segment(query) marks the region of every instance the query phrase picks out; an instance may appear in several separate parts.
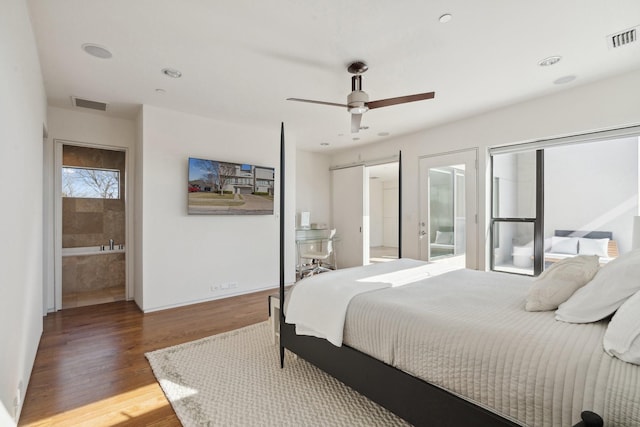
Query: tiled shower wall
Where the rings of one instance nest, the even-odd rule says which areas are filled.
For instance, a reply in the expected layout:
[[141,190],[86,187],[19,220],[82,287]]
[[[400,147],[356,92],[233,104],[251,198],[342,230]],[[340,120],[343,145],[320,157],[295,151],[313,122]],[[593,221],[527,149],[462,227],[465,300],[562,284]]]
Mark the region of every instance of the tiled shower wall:
[[[108,249],[109,239],[113,239],[116,245],[125,242],[125,203],[124,198],[125,152],[67,145],[63,145],[63,165],[112,169],[120,169],[120,199],[63,198],[62,248],[99,246],[104,244]],[[63,299],[65,294],[120,287],[124,290],[125,284],[125,253],[120,253],[77,256],[66,256],[62,258],[62,285]]]
[[120,170],[120,199],[93,199],[64,197],[63,203],[62,248],[108,245],[109,239],[113,239],[116,244],[124,243],[125,231],[125,209],[124,194],[125,156],[124,152],[66,145],[63,148],[63,166],[72,166],[114,169]]

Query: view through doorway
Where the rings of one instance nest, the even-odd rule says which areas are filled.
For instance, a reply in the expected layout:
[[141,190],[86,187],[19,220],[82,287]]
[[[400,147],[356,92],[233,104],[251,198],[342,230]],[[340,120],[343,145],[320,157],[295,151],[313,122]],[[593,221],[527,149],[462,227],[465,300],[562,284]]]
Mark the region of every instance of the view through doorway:
[[387,262],[398,258],[399,226],[398,210],[399,194],[399,162],[393,162],[366,167],[369,184],[369,263]]

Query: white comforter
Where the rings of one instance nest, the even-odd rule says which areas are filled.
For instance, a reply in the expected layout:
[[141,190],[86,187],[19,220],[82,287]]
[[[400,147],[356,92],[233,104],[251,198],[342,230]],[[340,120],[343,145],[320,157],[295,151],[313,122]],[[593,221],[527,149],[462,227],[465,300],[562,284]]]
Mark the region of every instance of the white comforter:
[[300,335],[308,335],[326,339],[337,347],[342,345],[344,324],[347,308],[352,298],[363,293],[386,288],[399,286],[420,281],[456,268],[440,264],[428,264],[424,262],[410,259],[401,259],[395,261],[339,270],[334,273],[326,273],[310,277],[301,281],[295,285],[288,299],[286,313],[286,323],[296,324],[296,333]]

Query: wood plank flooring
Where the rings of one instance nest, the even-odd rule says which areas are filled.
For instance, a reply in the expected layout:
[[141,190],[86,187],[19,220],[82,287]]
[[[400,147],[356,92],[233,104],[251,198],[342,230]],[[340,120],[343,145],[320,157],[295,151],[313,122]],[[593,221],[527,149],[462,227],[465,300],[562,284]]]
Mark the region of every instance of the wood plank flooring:
[[26,396],[19,426],[180,426],[179,422],[158,384],[144,355],[146,352],[190,341],[267,320],[268,316],[268,295],[278,291],[274,289],[241,296],[145,314],[140,311],[135,303],[123,301],[87,307],[74,308],[50,314],[44,318],[44,329]]

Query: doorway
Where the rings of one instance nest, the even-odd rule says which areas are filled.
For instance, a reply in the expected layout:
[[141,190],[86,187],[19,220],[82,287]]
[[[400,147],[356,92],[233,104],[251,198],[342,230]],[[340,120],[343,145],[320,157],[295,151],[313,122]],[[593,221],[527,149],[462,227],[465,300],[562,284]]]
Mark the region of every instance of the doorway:
[[368,196],[369,212],[369,263],[375,263],[391,261],[398,258],[399,226],[398,208],[399,198],[399,162],[391,162],[367,167],[366,171],[369,182],[369,192]]
[[125,183],[126,151],[56,140],[54,156],[55,160],[55,272],[54,297],[56,310],[98,304],[126,299],[127,274],[125,237],[126,233],[126,212]]
[[477,212],[477,150],[467,150],[458,152],[420,158],[420,218],[419,223],[420,255],[422,260],[450,264],[455,266],[476,269],[478,265]]

